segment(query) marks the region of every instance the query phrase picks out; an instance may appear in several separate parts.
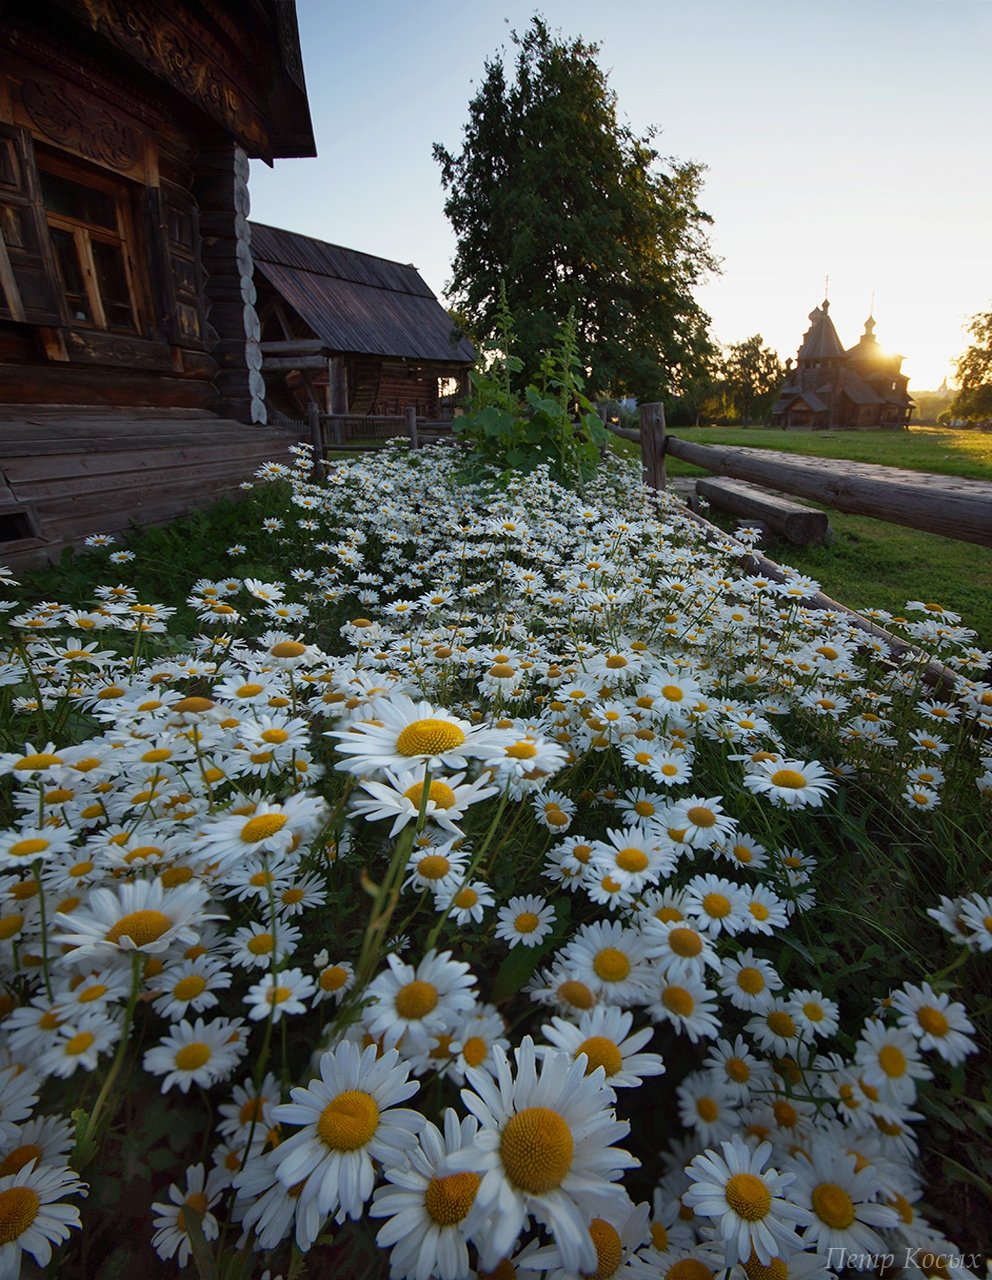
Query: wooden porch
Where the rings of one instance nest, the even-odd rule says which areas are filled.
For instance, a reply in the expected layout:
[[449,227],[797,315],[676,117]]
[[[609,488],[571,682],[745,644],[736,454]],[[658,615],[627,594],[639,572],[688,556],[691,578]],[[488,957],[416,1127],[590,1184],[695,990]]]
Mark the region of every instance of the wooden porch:
[[258,467],[268,460],[290,462],[289,446],[301,438],[295,430],[249,426],[201,410],[148,408],[90,409],[60,406],[0,406],[0,562],[18,571],[57,560],[64,546],[81,546],[89,534],[122,532],[133,526],[159,524],[237,492],[241,482],[252,479]]

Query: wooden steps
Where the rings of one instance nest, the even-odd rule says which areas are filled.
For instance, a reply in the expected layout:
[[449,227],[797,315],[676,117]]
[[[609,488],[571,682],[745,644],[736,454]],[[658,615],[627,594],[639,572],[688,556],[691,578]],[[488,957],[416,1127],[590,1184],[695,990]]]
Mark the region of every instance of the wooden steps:
[[120,533],[135,525],[160,524],[234,493],[267,461],[292,462],[288,449],[299,437],[297,433],[245,425],[198,410],[87,410],[54,406],[4,406],[0,414],[0,561],[16,571],[57,560],[64,546],[81,544],[92,533]]

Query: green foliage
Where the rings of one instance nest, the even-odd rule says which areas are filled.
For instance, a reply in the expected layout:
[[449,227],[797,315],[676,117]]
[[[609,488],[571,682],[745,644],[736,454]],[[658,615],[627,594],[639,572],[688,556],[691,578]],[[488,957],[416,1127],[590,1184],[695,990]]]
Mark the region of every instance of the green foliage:
[[725,394],[731,408],[738,419],[745,423],[766,419],[785,376],[785,370],[776,352],[765,345],[761,334],[757,334],[727,348],[721,371]]
[[571,312],[557,334],[553,347],[541,357],[536,380],[525,387],[522,399],[513,391],[513,375],[522,371],[522,360],[515,354],[516,336],[513,318],[502,289],[496,321],[498,340],[484,347],[484,365],[471,373],[472,395],[470,412],[455,420],[454,431],[473,444],[473,459],[466,473],[473,477],[491,465],[499,469],[505,483],[515,473],[527,473],[542,465],[548,466],[553,479],[575,489],[594,475],[607,434],[589,399],[583,394],[574,317]]
[[992,421],[992,311],[973,315],[968,328],[974,340],[957,362],[956,373],[960,386],[951,406],[952,418],[968,421]]
[[713,350],[708,334],[709,319],[692,298],[692,287],[715,266],[704,228],[711,220],[698,206],[703,166],[660,156],[651,144],[652,133],[640,138],[617,117],[617,98],[597,62],[598,46],[552,34],[538,15],[524,34],[510,36],[517,50],[514,80],[509,83],[501,56],[486,62],[481,86],[471,102],[461,150],[456,154],[437,143],[434,149],[446,193],[445,211],[458,237],[450,291],[473,333],[486,340],[499,334],[499,285],[504,280],[510,305],[519,320],[520,387],[537,378],[541,357],[569,312],[574,313],[579,361],[589,371],[589,393],[656,399],[680,394]]

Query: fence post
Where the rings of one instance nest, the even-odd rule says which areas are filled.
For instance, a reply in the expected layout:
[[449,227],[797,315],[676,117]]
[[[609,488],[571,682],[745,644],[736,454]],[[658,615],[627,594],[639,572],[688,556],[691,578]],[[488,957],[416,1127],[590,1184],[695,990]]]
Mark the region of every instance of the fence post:
[[667,484],[665,453],[665,418],[664,407],[661,402],[652,402],[639,405],[639,415],[642,461],[642,476],[645,485],[658,490],[663,490]]
[[319,480],[324,478],[324,447],[322,430],[318,405],[311,399],[307,406],[307,420],[309,440],[313,447],[314,455],[314,478]]
[[415,406],[407,406],[405,410],[406,428],[410,443],[411,448],[416,450],[419,446],[417,427],[417,411]]

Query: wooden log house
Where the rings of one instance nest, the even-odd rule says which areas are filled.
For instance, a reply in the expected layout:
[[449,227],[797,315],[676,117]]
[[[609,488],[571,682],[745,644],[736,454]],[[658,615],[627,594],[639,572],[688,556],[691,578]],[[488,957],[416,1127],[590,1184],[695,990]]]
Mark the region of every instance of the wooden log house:
[[164,519],[235,488],[266,458],[284,455],[291,436],[268,429],[248,215],[248,159],[315,155],[293,0],[176,0],[168,6],[150,0],[6,0],[0,32],[0,560],[18,567],[40,562],[86,535]]
[[264,369],[270,406],[290,417],[305,412],[308,404],[315,404],[321,413],[353,415],[400,415],[413,406],[419,418],[436,419],[451,416],[453,406],[466,395],[468,371],[476,357],[473,345],[454,331],[453,321],[415,267],[262,224],[250,224],[265,358]]

